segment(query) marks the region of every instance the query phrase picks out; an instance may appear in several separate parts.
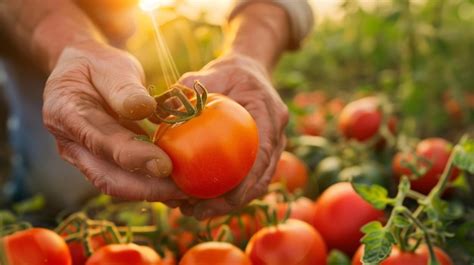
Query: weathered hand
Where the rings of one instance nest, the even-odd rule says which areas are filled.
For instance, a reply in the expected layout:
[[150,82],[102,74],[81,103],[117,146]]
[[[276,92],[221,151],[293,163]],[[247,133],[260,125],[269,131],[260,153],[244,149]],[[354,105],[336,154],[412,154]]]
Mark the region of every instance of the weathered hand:
[[243,206],[266,191],[281,153],[285,146],[284,128],[288,120],[288,110],[273,87],[267,72],[264,67],[251,58],[236,53],[219,58],[205,66],[201,71],[186,74],[179,81],[190,88],[195,80],[200,80],[210,91],[227,95],[245,107],[255,119],[259,130],[259,150],[255,164],[248,175],[238,187],[222,197],[209,200],[191,200],[180,205],[181,212],[201,219],[226,213]]
[[106,194],[128,199],[163,201],[183,199],[188,198],[175,185],[170,178],[162,178],[170,174],[172,167],[169,157],[155,145],[135,139],[135,134],[121,125],[120,120],[136,120],[145,118],[154,111],[156,103],[143,86],[144,80],[140,64],[130,55],[120,50],[94,42],[87,42],[68,47],[64,50],[47,82],[44,94],[43,116],[45,125],[55,137],[62,157],[75,166],[99,189]]

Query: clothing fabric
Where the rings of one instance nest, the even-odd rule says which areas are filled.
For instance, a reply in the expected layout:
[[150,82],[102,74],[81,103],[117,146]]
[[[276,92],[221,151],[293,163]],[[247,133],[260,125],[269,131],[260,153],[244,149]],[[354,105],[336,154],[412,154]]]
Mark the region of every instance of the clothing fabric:
[[278,6],[284,9],[288,15],[290,26],[290,49],[298,49],[302,41],[310,32],[314,24],[314,17],[312,9],[307,0],[237,0],[234,8],[231,12],[229,16],[229,21],[233,19],[239,12],[249,5],[255,3],[270,3]]

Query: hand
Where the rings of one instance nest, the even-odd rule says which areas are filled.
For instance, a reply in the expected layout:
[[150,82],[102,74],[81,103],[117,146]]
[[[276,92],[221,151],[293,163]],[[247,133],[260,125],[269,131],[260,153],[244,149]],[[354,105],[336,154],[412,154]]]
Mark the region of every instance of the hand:
[[158,201],[170,201],[188,198],[175,185],[171,178],[162,178],[170,174],[172,167],[169,157],[159,148],[153,144],[137,140],[134,133],[121,125],[120,120],[138,120],[149,116],[155,109],[156,103],[143,86],[144,80],[142,68],[132,56],[120,50],[93,41],[68,47],[64,50],[47,82],[44,94],[43,119],[46,126],[56,139],[61,156],[80,170],[98,189],[107,194],[127,199]]
[[195,80],[199,80],[206,86],[209,91],[223,94],[230,97],[246,108],[256,121],[259,132],[259,150],[255,164],[243,182],[236,188],[222,197],[208,200],[191,200],[181,203],[180,208],[184,214],[193,215],[199,219],[203,219],[211,216],[224,214],[243,206],[255,198],[263,195],[266,191],[281,153],[285,146],[285,140],[284,129],[288,121],[288,110],[273,87],[265,68],[252,58],[238,54],[230,54],[215,60],[203,68],[200,72],[188,73],[181,78],[180,82],[190,88]]

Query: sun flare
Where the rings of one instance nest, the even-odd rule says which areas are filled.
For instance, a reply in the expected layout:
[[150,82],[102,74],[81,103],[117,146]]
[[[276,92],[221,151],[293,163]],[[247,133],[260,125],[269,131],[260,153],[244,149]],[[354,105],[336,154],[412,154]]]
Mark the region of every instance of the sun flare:
[[140,1],[139,5],[142,10],[147,11],[147,12],[152,11],[162,6],[169,6],[174,4],[174,0],[140,0]]

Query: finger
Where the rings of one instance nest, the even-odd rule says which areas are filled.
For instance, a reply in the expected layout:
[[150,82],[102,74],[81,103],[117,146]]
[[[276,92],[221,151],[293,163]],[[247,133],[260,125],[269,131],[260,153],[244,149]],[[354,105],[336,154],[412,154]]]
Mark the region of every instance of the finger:
[[103,160],[99,159],[89,152],[83,147],[71,141],[62,139],[57,141],[59,150],[62,157],[69,162],[75,165],[86,177],[92,184],[104,193],[113,196],[134,200],[159,201],[165,201],[186,199],[189,197],[178,189],[172,180],[167,178],[154,178],[146,177],[125,171],[115,165]]
[[54,108],[54,113],[46,111],[44,117],[47,127],[56,135],[60,134],[65,138],[69,139],[86,147],[93,154],[97,156],[114,162],[123,169],[130,171],[152,176],[161,177],[169,176],[172,171],[172,164],[170,159],[165,152],[155,145],[151,143],[137,140],[135,134],[121,126],[115,119],[110,116],[96,103],[92,100],[88,100],[82,96],[82,98],[72,97],[69,103],[60,109]]
[[93,85],[99,92],[111,108],[122,117],[129,119],[137,120],[145,118],[149,116],[154,112],[156,105],[154,98],[150,96],[143,84],[144,80],[143,75],[143,71],[139,63],[130,55],[123,53],[121,57],[115,54],[109,56],[114,56],[112,61],[110,58],[103,58],[96,63],[91,71],[91,81]]

